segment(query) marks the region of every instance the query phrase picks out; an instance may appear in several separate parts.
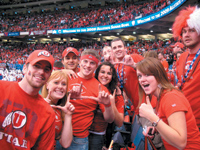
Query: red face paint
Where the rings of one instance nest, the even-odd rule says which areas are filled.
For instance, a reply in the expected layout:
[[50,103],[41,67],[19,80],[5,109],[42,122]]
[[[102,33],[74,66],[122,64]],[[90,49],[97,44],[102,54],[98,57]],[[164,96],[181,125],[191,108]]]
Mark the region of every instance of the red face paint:
[[29,77],[31,74],[30,70],[28,73]]

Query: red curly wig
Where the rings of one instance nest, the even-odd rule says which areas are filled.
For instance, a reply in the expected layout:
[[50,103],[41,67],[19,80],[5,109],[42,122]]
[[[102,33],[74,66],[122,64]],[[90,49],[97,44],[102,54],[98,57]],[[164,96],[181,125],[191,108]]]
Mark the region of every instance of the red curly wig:
[[190,18],[190,14],[192,14],[196,8],[197,7],[190,7],[190,6],[180,11],[178,15],[175,19],[175,21],[172,27],[173,35],[176,39],[176,37],[181,38],[182,36],[182,29],[187,26],[188,26],[187,20]]

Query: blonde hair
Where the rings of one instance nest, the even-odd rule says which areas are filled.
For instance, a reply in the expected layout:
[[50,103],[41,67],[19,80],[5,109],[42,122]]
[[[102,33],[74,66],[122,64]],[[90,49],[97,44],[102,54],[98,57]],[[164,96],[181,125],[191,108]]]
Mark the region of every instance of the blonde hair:
[[[66,79],[67,86],[66,84],[67,87],[68,85],[68,76],[61,70],[55,70],[57,71],[53,71],[46,84],[43,86],[41,94],[43,98],[46,98],[48,94],[47,83],[48,83],[52,80],[54,79],[58,79],[60,81],[64,79]],[[69,91],[66,91],[66,93],[64,97],[58,101],[57,105],[59,105],[64,106],[66,102],[67,98],[67,92]]]

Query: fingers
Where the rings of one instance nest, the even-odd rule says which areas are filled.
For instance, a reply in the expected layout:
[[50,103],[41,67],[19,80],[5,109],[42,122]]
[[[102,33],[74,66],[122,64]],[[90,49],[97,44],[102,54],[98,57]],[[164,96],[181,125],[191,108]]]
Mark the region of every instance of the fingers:
[[151,105],[151,103],[149,97],[150,96],[146,96],[146,101],[147,105]]
[[116,92],[116,88],[113,93],[113,97],[115,98]]
[[80,91],[79,92],[81,93],[83,83],[82,82],[81,80],[80,87]]
[[74,73],[70,75],[74,78],[74,79],[79,77],[76,75],[78,74]]
[[52,108],[55,108],[62,109],[62,106],[56,105],[51,105]]
[[46,99],[50,99],[50,96],[52,92],[51,90],[48,90],[48,93]]
[[101,92],[101,84],[99,84],[99,92]]
[[75,108],[73,104],[69,103],[68,108],[69,111],[72,112],[76,109]]
[[78,98],[83,99],[91,99],[97,101],[98,101],[98,98],[97,97],[89,96],[81,96]]
[[70,91],[69,94],[68,94],[66,103],[69,103],[71,95]]

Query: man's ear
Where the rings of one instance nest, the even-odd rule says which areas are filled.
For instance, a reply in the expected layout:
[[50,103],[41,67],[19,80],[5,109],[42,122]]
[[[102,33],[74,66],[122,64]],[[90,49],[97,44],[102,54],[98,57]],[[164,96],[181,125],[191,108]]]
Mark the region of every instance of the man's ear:
[[22,69],[24,75],[25,74],[26,74],[28,68],[28,64],[25,64],[23,67],[23,71]]

